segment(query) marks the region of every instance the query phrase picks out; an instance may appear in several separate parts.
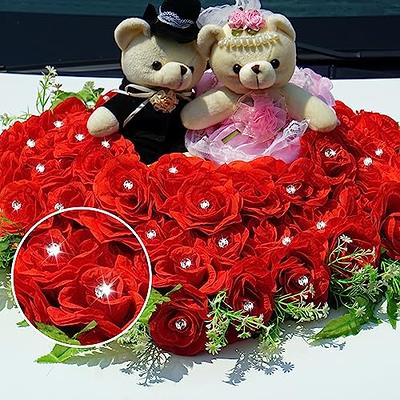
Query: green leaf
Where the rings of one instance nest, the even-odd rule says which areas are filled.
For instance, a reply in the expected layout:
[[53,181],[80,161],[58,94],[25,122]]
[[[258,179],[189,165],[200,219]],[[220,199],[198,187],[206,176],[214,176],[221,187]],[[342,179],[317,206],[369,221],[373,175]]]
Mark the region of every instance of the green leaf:
[[19,322],[18,321],[17,326],[21,328],[28,327],[29,325],[29,323],[25,320],[23,320]]
[[[325,327],[312,338],[315,341],[330,339],[335,339],[340,337],[344,337],[352,335],[357,335],[365,324],[370,323],[380,323],[380,320],[376,318],[374,314],[375,306],[372,302],[364,298],[360,297],[356,301],[355,306],[347,313],[342,316],[327,323]],[[362,314],[357,312],[357,309],[362,310]]]
[[54,326],[48,325],[41,323],[37,323],[35,324],[38,330],[50,338],[62,343],[74,345],[80,345],[79,341],[73,338],[71,338],[61,330],[58,328]]
[[79,332],[73,336],[73,339],[78,339],[80,335],[81,335],[90,331],[96,328],[97,324],[98,323],[94,320],[87,325]]
[[387,313],[389,321],[393,328],[396,329],[397,325],[397,321],[399,314],[397,298],[395,296],[392,290],[388,289],[386,293],[387,307]]
[[37,359],[36,362],[39,363],[45,363],[49,364],[64,363],[71,359],[73,357],[79,354],[83,350],[76,348],[70,348],[62,346],[57,344],[50,353]]
[[145,309],[139,319],[139,323],[140,322],[147,325],[152,315],[156,310],[158,305],[171,301],[170,300],[169,296],[181,288],[181,285],[177,285],[177,286],[165,295],[162,295],[158,290],[152,289]]

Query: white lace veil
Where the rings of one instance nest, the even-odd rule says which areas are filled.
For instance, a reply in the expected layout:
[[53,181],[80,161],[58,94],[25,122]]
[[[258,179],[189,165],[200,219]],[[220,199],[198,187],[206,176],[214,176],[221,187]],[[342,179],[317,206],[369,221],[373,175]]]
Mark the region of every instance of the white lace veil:
[[211,7],[206,9],[202,11],[200,15],[197,23],[200,28],[206,25],[211,24],[223,26],[228,22],[229,17],[232,12],[240,7],[246,10],[253,9],[258,10],[266,17],[273,13],[270,11],[261,9],[261,4],[259,0],[236,0],[235,5],[226,5]]

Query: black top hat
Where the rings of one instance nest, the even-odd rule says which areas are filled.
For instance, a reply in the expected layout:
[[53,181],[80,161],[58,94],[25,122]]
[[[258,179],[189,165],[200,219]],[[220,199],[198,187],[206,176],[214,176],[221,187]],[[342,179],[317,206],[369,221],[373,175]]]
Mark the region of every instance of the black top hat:
[[165,0],[160,7],[160,13],[158,14],[156,9],[153,4],[149,4],[145,12],[143,19],[147,21],[151,27],[151,30],[154,35],[168,37],[181,43],[187,43],[196,40],[199,32],[197,21],[201,11],[201,4],[199,0]]

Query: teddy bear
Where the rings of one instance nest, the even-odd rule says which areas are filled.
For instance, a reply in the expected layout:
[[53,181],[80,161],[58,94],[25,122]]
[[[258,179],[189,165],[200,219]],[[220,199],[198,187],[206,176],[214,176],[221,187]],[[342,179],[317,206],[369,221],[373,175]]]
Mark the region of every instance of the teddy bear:
[[183,109],[181,115],[183,124],[188,130],[186,145],[190,153],[214,160],[221,163],[237,159],[250,160],[262,155],[271,155],[288,162],[293,161],[299,152],[301,135],[309,128],[322,132],[328,132],[334,129],[338,123],[334,110],[317,96],[290,82],[296,67],[296,34],[292,25],[285,16],[262,10],[238,8],[232,11],[223,25],[208,24],[202,27],[198,36],[198,46],[203,55],[208,58],[216,83],[213,88],[200,95]]
[[110,100],[93,112],[87,123],[89,133],[97,137],[104,137],[119,132],[133,143],[143,162],[150,164],[166,153],[185,151],[184,140],[185,130],[181,122],[180,115],[183,106],[193,98],[193,88],[201,78],[207,66],[207,57],[199,51],[196,40],[199,30],[196,22],[201,10],[201,3],[197,0],[167,0],[161,5],[159,14],[153,5],[149,4],[142,18],[130,18],[121,22],[115,30],[115,40],[121,51],[121,65],[124,76],[123,82]]

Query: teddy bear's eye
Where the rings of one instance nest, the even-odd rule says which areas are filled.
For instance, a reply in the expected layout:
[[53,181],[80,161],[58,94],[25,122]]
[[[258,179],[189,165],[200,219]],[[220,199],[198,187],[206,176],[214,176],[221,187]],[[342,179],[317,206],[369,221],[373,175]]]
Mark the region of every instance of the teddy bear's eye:
[[233,67],[233,71],[237,74],[239,74],[241,70],[242,66],[238,64],[235,64]]
[[280,61],[277,59],[272,59],[270,63],[274,69],[278,69],[280,65]]
[[152,65],[152,68],[157,71],[161,70],[162,66],[162,63],[158,61],[154,61]]

